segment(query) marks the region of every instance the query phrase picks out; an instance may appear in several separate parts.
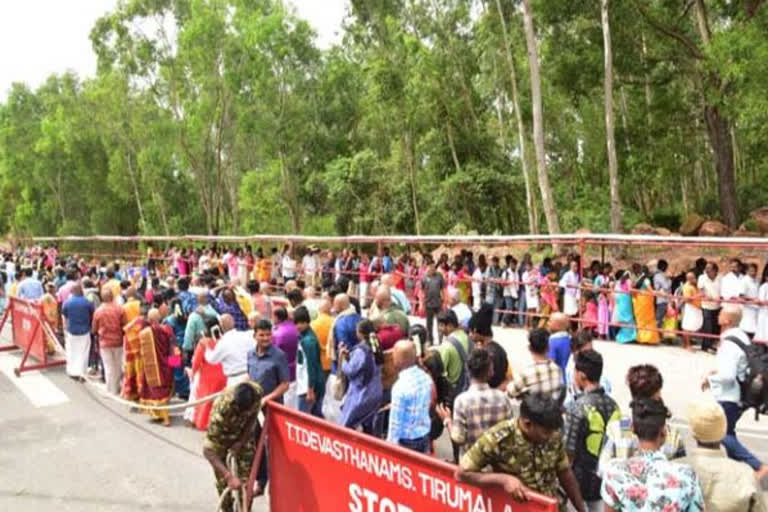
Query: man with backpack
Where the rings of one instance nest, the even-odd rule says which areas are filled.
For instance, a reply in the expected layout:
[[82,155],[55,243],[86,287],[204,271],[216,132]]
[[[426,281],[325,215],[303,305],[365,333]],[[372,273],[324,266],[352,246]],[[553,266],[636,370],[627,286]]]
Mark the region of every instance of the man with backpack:
[[748,336],[739,326],[741,319],[741,308],[737,307],[726,307],[720,312],[719,319],[721,335],[716,357],[716,369],[707,376],[702,384],[702,390],[710,389],[713,396],[723,408],[727,421],[727,430],[722,442],[729,457],[747,464],[753,469],[758,480],[768,474],[768,466],[763,465],[736,437],[735,426],[745,410],[745,405],[754,407],[761,404],[747,403],[742,390],[750,388],[752,377],[756,377],[755,369],[759,372],[760,360],[754,361],[755,354],[750,349],[751,342]]
[[595,350],[584,350],[576,356],[574,379],[574,384],[581,392],[578,398],[567,407],[564,434],[565,448],[575,477],[588,511],[602,511],[600,492],[602,482],[598,473],[599,457],[606,435],[606,427],[610,421],[616,421],[620,419],[619,407],[599,384],[603,369],[603,357]]
[[466,332],[459,328],[456,314],[451,310],[444,310],[437,317],[438,329],[442,337],[442,342],[437,348],[443,363],[446,372],[446,376],[454,391],[454,396],[468,389],[470,379],[467,367],[468,356],[470,351],[470,344]]

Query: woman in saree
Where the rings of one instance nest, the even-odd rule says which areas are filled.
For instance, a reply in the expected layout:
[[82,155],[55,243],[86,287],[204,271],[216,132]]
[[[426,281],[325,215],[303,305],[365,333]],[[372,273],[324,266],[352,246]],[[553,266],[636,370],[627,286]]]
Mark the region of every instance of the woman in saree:
[[612,314],[610,296],[610,290],[612,286],[612,279],[611,277],[612,267],[609,263],[605,263],[598,274],[594,279],[595,291],[598,295],[597,335],[602,339],[610,339],[610,326]]
[[[195,400],[204,398],[220,391],[226,387],[227,379],[223,372],[221,364],[211,364],[206,361],[204,355],[205,351],[214,349],[221,335],[217,318],[210,317],[206,320],[204,337],[197,344],[192,361],[191,378],[195,385]],[[209,401],[194,407],[191,420],[198,430],[207,430],[213,401]],[[193,396],[190,395],[190,402]]]
[[[169,404],[173,391],[173,372],[168,362],[174,337],[171,326],[161,324],[162,318],[159,309],[151,309],[147,315],[147,319],[139,335],[140,341],[140,356],[143,365],[143,369],[141,377],[142,387],[140,394],[140,405],[145,406],[161,406]],[[170,426],[170,415],[168,410],[145,409],[152,421],[161,421],[164,426]]]
[[635,290],[633,300],[634,313],[638,330],[637,335],[637,342],[645,344],[658,344],[660,339],[655,316],[655,298],[653,292],[653,287],[649,275],[649,269],[643,265],[640,277],[635,284]]
[[619,326],[616,336],[616,342],[623,344],[635,342],[637,337],[637,332],[635,328],[635,323],[631,293],[631,284],[628,271],[620,271],[617,275],[617,282],[615,286],[615,304],[614,317],[615,321]]
[[558,300],[558,285],[556,279],[556,275],[554,270],[550,270],[548,274],[542,276],[539,282],[540,288],[540,311],[541,317],[538,323],[538,328],[546,328],[551,315],[559,311]]

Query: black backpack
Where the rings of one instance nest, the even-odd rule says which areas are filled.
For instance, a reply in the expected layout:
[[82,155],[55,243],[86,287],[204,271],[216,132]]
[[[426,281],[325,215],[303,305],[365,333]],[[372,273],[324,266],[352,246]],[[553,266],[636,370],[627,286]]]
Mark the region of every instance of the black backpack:
[[724,339],[730,341],[736,345],[745,353],[747,360],[747,368],[745,380],[739,382],[741,390],[741,399],[744,410],[752,408],[755,410],[755,419],[758,420],[760,414],[768,414],[768,346],[761,343],[755,343],[747,345],[736,337],[730,336]]

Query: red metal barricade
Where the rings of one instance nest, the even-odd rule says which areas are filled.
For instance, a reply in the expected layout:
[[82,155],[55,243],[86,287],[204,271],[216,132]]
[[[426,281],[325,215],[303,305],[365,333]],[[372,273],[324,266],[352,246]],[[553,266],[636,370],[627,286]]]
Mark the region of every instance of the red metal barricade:
[[[22,372],[57,366],[66,364],[66,360],[53,358],[48,354],[46,337],[47,333],[44,324],[42,307],[40,304],[13,297],[11,297],[5,312],[0,323],[0,332],[10,318],[12,329],[12,343],[8,345],[0,345],[0,351],[22,350],[23,354],[20,366],[13,370],[18,377]],[[30,355],[39,362],[33,364],[27,364]]]
[[[268,447],[268,465],[270,476],[270,511],[275,512],[311,512],[348,510],[352,512],[417,512],[435,510],[479,511],[554,512],[559,509],[556,500],[540,495],[533,495],[529,501],[517,503],[501,489],[483,489],[457,482],[454,477],[456,466],[405,449],[273,403],[269,403],[265,428]],[[252,489],[254,472],[246,489]]]

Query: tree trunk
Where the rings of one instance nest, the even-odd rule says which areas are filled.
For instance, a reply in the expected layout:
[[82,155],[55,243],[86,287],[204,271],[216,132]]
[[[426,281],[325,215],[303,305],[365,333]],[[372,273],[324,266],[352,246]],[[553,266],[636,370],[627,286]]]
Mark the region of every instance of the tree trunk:
[[144,215],[144,211],[138,187],[136,174],[134,171],[132,163],[131,152],[127,152],[128,168],[137,207],[139,218],[139,232],[144,234],[146,227],[146,220]]
[[530,4],[530,0],[523,0],[524,23],[528,52],[532,97],[534,142],[536,157],[538,180],[549,234],[560,234],[560,228],[551,188],[549,183],[545,149],[541,89],[541,80],[539,70],[538,54],[534,28],[533,15]]
[[506,56],[509,68],[513,107],[517,123],[518,139],[520,154],[520,158],[524,180],[526,195],[526,203],[529,225],[529,230],[531,234],[538,234],[538,215],[536,211],[528,165],[526,154],[525,133],[525,128],[521,114],[519,94],[517,86],[516,69],[514,57],[512,53],[507,31],[506,21],[504,18],[500,0],[496,0],[496,5],[500,20]]
[[409,173],[409,177],[411,188],[411,195],[414,218],[415,231],[417,236],[421,236],[420,219],[417,197],[417,189],[415,173],[415,167],[412,149],[412,144],[410,139],[410,135],[407,131],[403,136],[403,149]]
[[283,195],[283,199],[286,201],[291,219],[291,226],[294,234],[300,234],[300,215],[296,188],[293,180],[293,176],[287,168],[284,153],[280,150],[279,155],[281,174],[281,180]]
[[447,120],[445,124],[446,126],[446,131],[450,149],[453,161],[457,172],[460,173],[462,171],[456,150],[453,135],[453,131],[450,120]]
[[729,121],[722,115],[717,106],[705,105],[704,112],[707,123],[709,138],[714,153],[716,170],[718,175],[718,188],[720,203],[720,208],[723,221],[732,229],[736,229],[738,225],[738,218],[736,204],[736,197],[732,141],[730,136]]
[[[712,104],[707,97],[706,85],[703,85],[702,90],[704,105],[704,115],[707,125],[709,140],[714,153],[715,165],[718,178],[718,187],[721,215],[724,223],[732,229],[738,228],[738,218],[736,204],[736,193],[734,167],[734,160],[733,141],[731,137],[731,129],[729,120],[722,114],[717,106]],[[702,41],[708,47],[711,43],[711,31],[709,25],[705,6],[702,0],[696,0],[694,9],[698,27]],[[709,81],[717,87],[721,82],[720,78],[713,74],[709,74]]]
[[604,44],[604,97],[605,109],[606,143],[609,168],[611,216],[611,231],[618,234],[621,229],[621,204],[619,192],[618,169],[615,142],[615,123],[613,101],[613,80],[612,47],[610,29],[608,0],[601,0],[601,20]]

